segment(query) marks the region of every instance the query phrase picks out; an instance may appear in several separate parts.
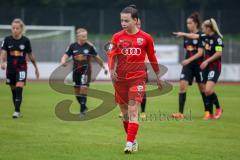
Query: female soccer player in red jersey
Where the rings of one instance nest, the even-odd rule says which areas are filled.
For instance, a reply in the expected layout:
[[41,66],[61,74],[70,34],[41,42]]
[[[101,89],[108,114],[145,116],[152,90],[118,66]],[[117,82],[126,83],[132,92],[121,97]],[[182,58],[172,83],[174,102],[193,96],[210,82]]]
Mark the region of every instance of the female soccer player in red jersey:
[[[140,118],[145,119],[146,117],[145,108],[146,110],[146,105],[147,99],[146,94],[145,92],[141,103],[141,109]],[[140,30],[141,26],[141,21],[139,17],[138,19],[137,26]],[[122,111],[119,115],[120,118],[124,117],[123,116]],[[148,79],[147,81],[148,77],[146,80],[147,83]],[[146,70],[147,72],[147,67]],[[116,63],[115,64],[116,66]]]
[[147,55],[150,62],[156,74],[156,79],[160,89],[161,87],[160,78],[159,80],[160,71],[155,54],[153,40],[151,36],[143,31],[137,27],[138,18],[138,12],[135,5],[131,5],[123,9],[120,14],[121,20],[121,25],[123,30],[113,35],[112,40],[112,44],[110,48],[111,49],[108,54],[108,60],[111,77],[113,81],[115,90],[115,97],[116,101],[119,105],[122,113],[123,113],[123,124],[125,131],[127,135],[127,141],[126,146],[124,149],[124,153],[130,153],[137,150],[137,144],[136,137],[138,130],[139,126],[138,119],[138,108],[142,101],[144,94],[145,90],[146,72],[145,59]]
[[[18,118],[21,116],[20,112],[20,108],[22,100],[22,94],[23,88],[25,84],[27,76],[27,63],[26,58],[28,57],[32,63],[35,68],[35,73],[37,78],[39,78],[39,73],[34,56],[33,57],[30,41],[27,37],[23,36],[25,26],[22,20],[20,19],[14,19],[12,23],[12,35],[5,38],[2,44],[1,51],[0,64],[2,69],[7,69],[6,71],[6,75],[7,79],[6,83],[9,84],[12,92],[12,98],[15,108],[15,112],[14,112],[12,117],[14,118]],[[5,64],[5,62],[4,64],[6,57],[7,59],[7,68]]]
[[[221,72],[221,57],[224,45],[223,42],[223,37],[219,30],[218,26],[216,22],[212,17],[211,19],[205,20],[202,25],[202,29],[205,34],[198,34],[190,33],[178,32],[174,33],[176,36],[181,37],[186,37],[194,39],[202,39],[204,42],[205,54],[205,58],[200,67],[203,71],[204,68],[206,70],[204,74],[204,83],[206,83],[205,91],[206,99],[206,104],[207,110],[205,113],[204,120],[208,120],[213,118],[215,119],[219,119],[222,115],[222,109],[220,106],[217,95],[214,91],[214,88],[217,82]],[[214,116],[213,114],[213,104],[217,105],[216,106],[216,112]]]

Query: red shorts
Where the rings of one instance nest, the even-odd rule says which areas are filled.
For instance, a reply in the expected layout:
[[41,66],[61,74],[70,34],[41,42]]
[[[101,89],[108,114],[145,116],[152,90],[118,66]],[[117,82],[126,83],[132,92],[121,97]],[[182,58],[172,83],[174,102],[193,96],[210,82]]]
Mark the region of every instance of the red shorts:
[[147,80],[140,78],[142,79],[137,79],[122,81],[117,81],[114,83],[115,93],[115,99],[116,103],[121,104],[129,104],[127,103],[131,100],[137,101],[141,103],[144,96],[145,90],[145,81]]

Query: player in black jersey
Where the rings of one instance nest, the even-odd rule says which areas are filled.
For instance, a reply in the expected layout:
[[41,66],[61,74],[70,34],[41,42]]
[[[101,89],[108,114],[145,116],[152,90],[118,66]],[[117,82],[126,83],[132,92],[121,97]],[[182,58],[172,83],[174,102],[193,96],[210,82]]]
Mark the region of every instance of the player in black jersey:
[[[39,78],[39,73],[34,56],[33,57],[30,41],[27,37],[23,36],[25,26],[22,20],[20,19],[14,19],[11,25],[12,25],[11,32],[12,30],[12,35],[5,38],[2,44],[1,51],[0,64],[2,69],[6,69],[6,79],[7,77],[6,83],[9,84],[12,92],[12,99],[15,107],[15,111],[13,114],[13,118],[17,118],[21,117],[20,108],[22,100],[22,94],[23,88],[25,84],[27,76],[27,57],[29,58],[35,68],[35,73],[37,78]],[[6,67],[5,61],[7,58],[7,65]]]
[[74,85],[76,98],[80,105],[80,117],[83,117],[87,111],[87,105],[86,107],[87,97],[87,93],[88,89],[91,79],[91,59],[94,58],[105,71],[104,72],[106,75],[108,72],[104,65],[104,63],[97,53],[94,46],[88,40],[88,35],[87,30],[83,28],[79,28],[78,30],[77,28],[77,42],[74,43],[69,46],[61,59],[61,65],[65,65],[68,58],[72,57],[74,62],[73,71],[73,80],[75,83],[75,87]]
[[[205,91],[207,111],[205,113],[204,120],[208,120],[213,118],[215,119],[219,119],[222,115],[222,109],[220,106],[217,95],[214,91],[214,88],[217,82],[221,72],[221,57],[224,45],[223,42],[223,37],[219,30],[218,26],[216,22],[213,18],[206,20],[202,25],[202,27],[204,34],[192,34],[181,32],[174,33],[178,36],[183,37],[187,37],[193,39],[201,39],[204,41],[205,57],[205,58],[200,67],[203,71],[204,68],[206,71],[203,77],[204,77],[204,83],[206,83]],[[216,112],[214,116],[213,113],[213,104],[215,104],[216,108]]]
[[[185,58],[182,62],[183,67],[182,70],[180,78],[180,82],[179,101],[179,112],[173,114],[173,117],[180,119],[184,118],[184,107],[186,99],[186,94],[188,86],[188,85],[192,85],[193,79],[195,78],[199,88],[199,90],[201,93],[204,104],[205,106],[205,102],[206,98],[204,93],[204,89],[205,87],[203,81],[203,73],[201,69],[200,70],[200,66],[203,61],[203,43],[201,39],[192,39],[185,37],[184,38],[184,48],[186,52],[185,57]],[[199,13],[195,12],[190,15],[187,19],[187,27],[190,33],[202,34],[199,30],[201,25]],[[206,111],[206,106],[205,109]]]

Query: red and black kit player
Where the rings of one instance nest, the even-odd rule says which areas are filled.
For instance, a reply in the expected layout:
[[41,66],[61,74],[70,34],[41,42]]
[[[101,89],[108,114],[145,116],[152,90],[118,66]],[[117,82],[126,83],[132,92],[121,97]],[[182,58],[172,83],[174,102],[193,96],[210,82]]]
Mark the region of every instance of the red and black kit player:
[[159,78],[160,68],[159,68],[155,54],[153,40],[151,36],[143,31],[137,27],[138,18],[138,11],[135,5],[130,5],[123,9],[120,14],[121,20],[121,25],[123,30],[113,35],[112,40],[112,44],[108,53],[108,58],[109,68],[111,76],[115,90],[115,99],[119,106],[123,115],[123,124],[125,131],[127,135],[126,143],[126,147],[124,149],[124,153],[130,153],[137,150],[138,146],[136,139],[137,132],[139,127],[138,116],[138,108],[142,101],[143,97],[145,93],[146,73],[146,67],[145,62],[146,54],[156,74],[156,79],[159,86],[161,89],[161,83]]
[[68,58],[72,57],[73,59],[74,64],[73,69],[73,80],[75,84],[74,89],[75,87],[75,92],[76,98],[80,105],[80,117],[84,117],[84,116],[88,109],[86,105],[87,101],[87,96],[88,88],[90,84],[91,80],[91,59],[94,58],[105,71],[105,74],[107,74],[107,70],[105,68],[103,60],[100,58],[96,51],[94,46],[88,40],[88,34],[87,30],[83,28],[79,28],[78,30],[77,28],[77,42],[74,43],[69,46],[61,59],[61,65],[65,65]]
[[[26,82],[27,76],[27,57],[29,58],[35,68],[35,73],[37,78],[39,78],[39,73],[34,56],[33,57],[32,50],[30,41],[27,37],[23,36],[25,26],[22,20],[20,19],[14,19],[11,25],[12,25],[12,35],[5,38],[2,44],[1,53],[0,64],[2,69],[8,68],[6,70],[6,83],[11,86],[10,87],[12,92],[12,99],[15,107],[15,111],[13,114],[13,118],[17,118],[21,117],[20,106],[21,108],[22,96],[23,88]],[[7,58],[7,67],[5,63],[4,63]]]
[[[216,22],[212,17],[211,19],[204,21],[203,26],[203,31],[206,33],[199,36],[204,40],[205,44],[205,59],[203,63],[201,65],[201,69],[206,69],[206,73],[204,77],[204,80],[206,84],[205,95],[206,93],[206,103],[209,111],[207,112],[206,113],[204,118],[207,120],[213,118],[218,119],[221,117],[222,113],[222,109],[220,106],[217,95],[214,91],[214,87],[216,84],[219,78],[221,71],[221,57],[224,45],[223,42],[223,37],[219,30],[218,26]],[[216,112],[214,116],[213,113],[213,104],[215,104],[216,108]]]
[[[205,88],[205,86],[203,82],[203,72],[205,72],[200,69],[200,66],[204,59],[203,48],[203,43],[202,39],[192,39],[185,37],[184,38],[184,48],[186,52],[185,57],[185,58],[182,62],[183,67],[182,70],[180,77],[180,81],[179,102],[179,112],[173,114],[173,117],[180,119],[184,118],[184,108],[186,99],[186,95],[187,89],[189,85],[191,86],[193,82],[193,81],[195,77],[196,83],[197,82],[200,93],[201,93],[205,108],[205,112],[206,111],[205,100],[206,102],[206,97],[204,92]],[[200,31],[201,24],[200,20],[200,16],[198,12],[193,12],[187,19],[187,27],[190,33],[202,34]]]
[[[221,57],[224,45],[223,42],[223,37],[219,30],[218,26],[216,22],[212,17],[211,19],[205,20],[202,25],[202,29],[204,33],[205,34],[195,34],[179,32],[175,33],[177,36],[181,36],[188,37],[194,39],[202,39],[204,42],[205,57],[200,67],[203,70],[205,70],[203,77],[204,79],[204,83],[206,84],[205,88],[206,102],[207,111],[205,113],[204,120],[214,119],[218,119],[221,117],[222,113],[222,109],[220,106],[217,95],[214,90],[214,88],[219,78],[221,71]],[[213,104],[215,104],[216,108],[216,112],[217,113],[213,114]]]

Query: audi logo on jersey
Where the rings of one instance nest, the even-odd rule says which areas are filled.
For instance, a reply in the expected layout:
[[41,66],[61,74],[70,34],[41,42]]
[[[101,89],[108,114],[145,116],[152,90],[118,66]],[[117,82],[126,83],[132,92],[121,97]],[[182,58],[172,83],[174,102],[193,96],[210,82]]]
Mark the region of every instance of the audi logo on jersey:
[[121,52],[123,55],[132,56],[137,56],[141,55],[141,49],[139,48],[123,48],[121,51]]

